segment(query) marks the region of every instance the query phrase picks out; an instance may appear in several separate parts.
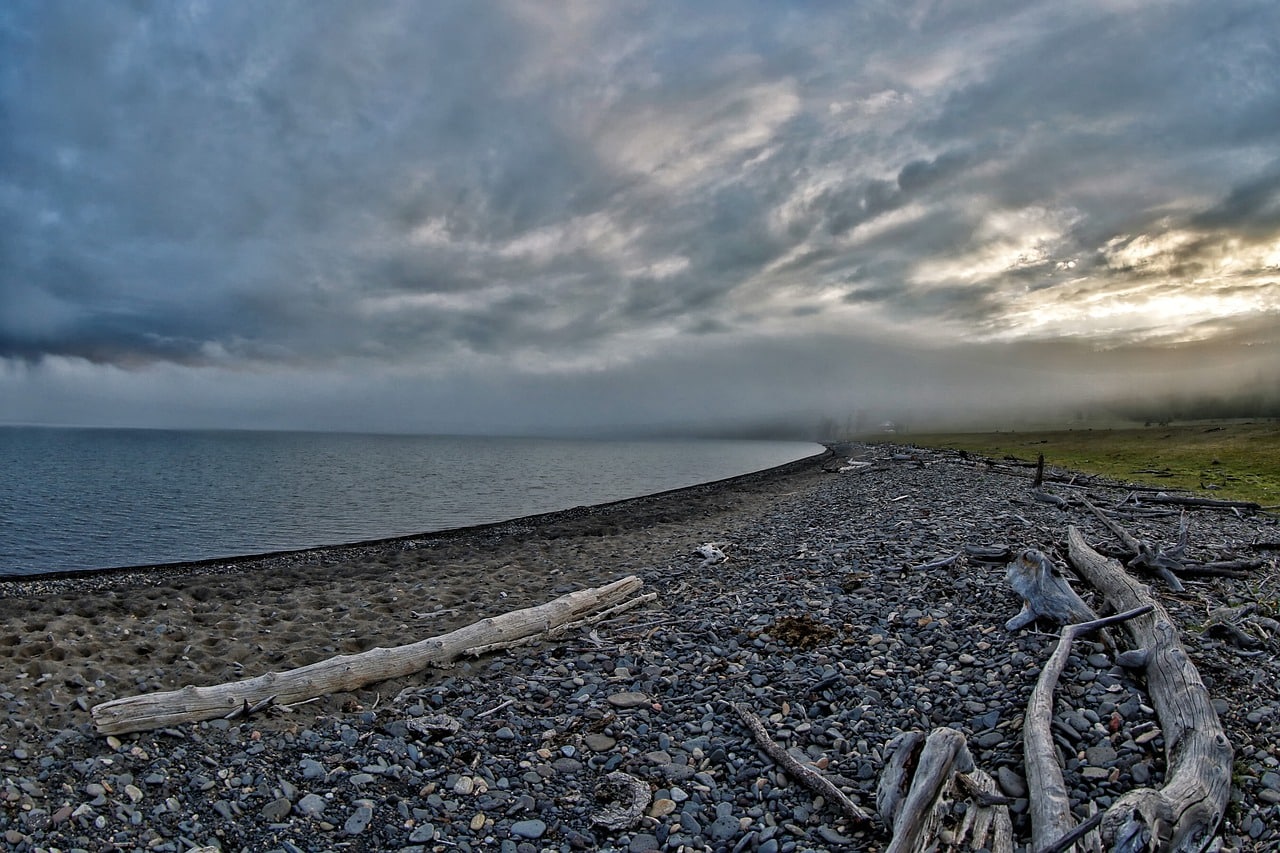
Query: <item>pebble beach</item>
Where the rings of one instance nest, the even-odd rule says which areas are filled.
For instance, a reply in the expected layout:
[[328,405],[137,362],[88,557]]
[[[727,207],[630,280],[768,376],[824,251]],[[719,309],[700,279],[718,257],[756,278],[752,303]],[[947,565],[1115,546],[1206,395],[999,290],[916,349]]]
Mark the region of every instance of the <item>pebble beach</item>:
[[[1078,499],[1109,509],[1134,537],[1169,547],[1177,540],[1181,513],[1121,484],[1052,469],[1044,490],[1063,499],[1061,507],[1033,497],[1029,468],[947,452],[880,444],[850,447],[755,474],[627,501],[436,534],[219,562],[0,581],[0,847],[16,851],[570,851],[881,851],[890,833],[876,818],[858,823],[784,773],[753,741],[731,704],[752,708],[774,740],[874,814],[877,780],[895,736],[947,726],[964,733],[976,764],[996,778],[1011,807],[1018,850],[1030,840],[1021,740],[1022,714],[1041,665],[1057,641],[1050,624],[1005,630],[1021,603],[1004,582],[1005,566],[1021,549],[1038,548],[1066,570],[1066,529],[1073,524],[1102,553],[1118,553],[1118,541]],[[1280,637],[1264,634],[1246,646],[1204,626],[1215,607],[1246,604],[1280,619],[1280,530],[1275,513],[1189,508],[1187,559],[1203,563],[1246,559],[1258,564],[1236,577],[1189,578],[1180,594],[1144,578],[1176,621],[1235,751],[1232,798],[1216,842],[1219,850],[1260,851],[1280,848]],[[371,649],[405,644],[633,574],[655,600],[594,624],[420,674],[253,714],[106,738],[95,731],[89,709],[112,698],[243,679]],[[1164,778],[1164,741],[1140,678],[1115,663],[1116,648],[1078,641],[1059,685],[1054,731],[1076,814]],[[643,786],[643,810],[623,829],[601,819],[616,798],[620,772]],[[1076,591],[1103,612],[1088,585],[1073,579]],[[711,542],[726,558],[706,557]]]

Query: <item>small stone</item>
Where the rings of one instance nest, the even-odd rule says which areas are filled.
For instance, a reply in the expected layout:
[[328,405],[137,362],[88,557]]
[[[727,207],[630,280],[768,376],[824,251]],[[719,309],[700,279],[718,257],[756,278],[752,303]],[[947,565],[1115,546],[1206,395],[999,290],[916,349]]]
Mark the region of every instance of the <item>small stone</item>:
[[1260,790],[1257,796],[1259,800],[1268,804],[1273,805],[1280,804],[1280,791],[1268,788]]
[[993,748],[1001,744],[1004,739],[1004,735],[998,731],[991,731],[978,736],[974,741],[980,748],[989,749]]
[[1262,774],[1260,781],[1261,785],[1266,788],[1276,790],[1280,790],[1280,774],[1272,771],[1267,771]]
[[616,708],[623,709],[630,709],[647,706],[651,703],[649,697],[643,693],[629,691],[613,694],[607,697],[607,701]]
[[587,735],[583,740],[584,745],[589,749],[595,752],[605,752],[613,748],[616,744],[616,740],[608,735],[597,733],[593,733]]
[[731,814],[727,814],[718,817],[714,820],[708,829],[709,836],[714,840],[723,842],[735,836],[740,831],[740,824],[737,818]]
[[1012,769],[1006,766],[1002,766],[997,769],[997,779],[1000,789],[1008,796],[1014,798],[1026,797],[1028,792],[1024,778]]
[[1109,775],[1110,771],[1106,768],[1091,766],[1086,766],[1080,771],[1082,779],[1097,780],[1106,779]]
[[649,816],[655,818],[662,818],[676,811],[677,805],[673,799],[661,798],[653,801],[648,811]]
[[317,761],[309,758],[301,760],[299,764],[304,779],[322,779],[327,775],[324,766]]
[[1146,785],[1150,780],[1152,776],[1152,769],[1150,764],[1146,762],[1136,762],[1130,769],[1130,773],[1134,783],[1138,785]]
[[309,793],[301,798],[295,807],[302,816],[314,818],[321,816],[325,810],[328,804],[324,797],[313,793]]
[[287,798],[281,797],[271,802],[264,806],[261,812],[263,819],[270,823],[278,823],[284,821],[290,813],[292,806],[291,802]]
[[139,803],[144,797],[143,792],[136,786],[132,784],[125,785],[125,793],[132,803],[135,804]]
[[350,815],[344,825],[344,831],[347,835],[354,836],[361,834],[369,825],[373,816],[373,811],[371,807],[365,805],[361,805]]
[[1139,669],[1145,666],[1149,655],[1145,649],[1137,649],[1135,650],[1127,650],[1122,652],[1116,656],[1115,661],[1117,665],[1127,669]]
[[816,833],[825,843],[836,848],[847,848],[853,843],[852,839],[844,836],[829,827],[824,825],[817,828]]
[[432,841],[434,839],[435,829],[434,825],[430,823],[423,823],[416,827],[410,835],[408,840],[413,843],[423,843]]
[[528,819],[513,823],[510,828],[512,835],[522,838],[529,839],[540,839],[547,829],[547,825],[542,820],[536,819]]
[[477,812],[472,818],[469,824],[469,827],[472,832],[478,832],[484,828],[486,821],[486,815],[482,812]]
[[638,833],[632,837],[628,847],[628,853],[654,853],[662,849],[656,836],[646,833]]
[[1117,758],[1116,750],[1107,744],[1103,744],[1090,747],[1086,750],[1086,757],[1089,763],[1095,766],[1102,767],[1108,766],[1115,762]]
[[21,843],[25,838],[24,834],[19,831],[12,829],[6,831],[4,836],[6,841],[11,845],[15,846]]

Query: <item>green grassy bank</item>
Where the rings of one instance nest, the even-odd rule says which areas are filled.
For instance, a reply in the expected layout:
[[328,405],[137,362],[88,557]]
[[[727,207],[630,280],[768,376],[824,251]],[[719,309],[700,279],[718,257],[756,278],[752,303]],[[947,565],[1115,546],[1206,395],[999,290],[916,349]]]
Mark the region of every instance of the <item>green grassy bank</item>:
[[864,440],[909,443],[921,446],[956,449],[995,458],[1010,456],[1033,462],[1042,452],[1048,464],[1125,481],[1188,490],[1205,497],[1255,501],[1265,506],[1280,506],[1280,421],[1222,422],[1124,428],[1011,432],[886,435],[868,437]]

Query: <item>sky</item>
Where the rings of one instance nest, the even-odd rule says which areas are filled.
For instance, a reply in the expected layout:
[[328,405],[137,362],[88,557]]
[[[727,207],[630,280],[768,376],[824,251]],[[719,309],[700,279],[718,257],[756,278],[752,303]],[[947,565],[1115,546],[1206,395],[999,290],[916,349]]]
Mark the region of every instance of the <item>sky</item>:
[[701,0],[697,3],[500,0],[493,2],[83,2],[9,0],[0,6],[0,423],[501,433],[779,429],[811,424],[1078,416],[1118,405],[1199,398],[1280,401],[1280,5],[1273,0],[1008,2]]

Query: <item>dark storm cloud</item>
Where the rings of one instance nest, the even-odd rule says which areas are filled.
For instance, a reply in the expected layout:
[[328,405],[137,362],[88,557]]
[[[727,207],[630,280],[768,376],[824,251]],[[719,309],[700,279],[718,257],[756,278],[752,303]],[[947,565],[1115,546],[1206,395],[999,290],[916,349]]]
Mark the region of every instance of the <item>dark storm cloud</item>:
[[[852,356],[949,342],[979,374],[981,346],[1079,336],[1110,348],[1151,339],[1226,340],[1250,318],[1280,314],[1280,170],[1280,9],[1273,3],[818,3],[589,4],[515,0],[506,4],[337,2],[108,4],[15,1],[0,8],[0,353],[9,400],[79,359],[106,368],[207,371],[229,383],[301,370],[349,391],[345,375],[412,377],[465,398],[465,371],[511,371],[512,383],[568,389],[590,377],[652,376],[660,363],[691,381],[733,387],[783,356],[818,370],[807,349],[852,334],[866,344]],[[710,357],[733,352],[707,371],[670,361]],[[863,377],[864,386],[889,395],[902,385]],[[497,374],[475,387],[508,387]]]

